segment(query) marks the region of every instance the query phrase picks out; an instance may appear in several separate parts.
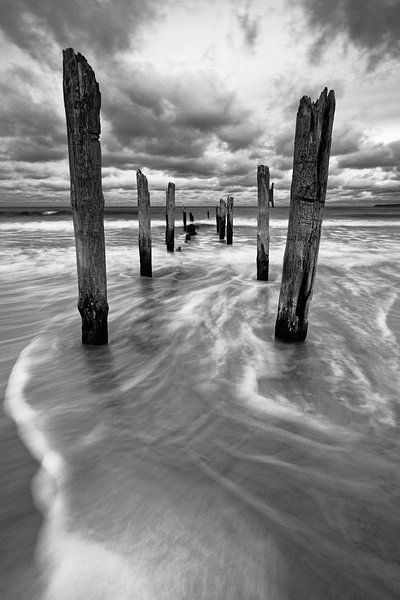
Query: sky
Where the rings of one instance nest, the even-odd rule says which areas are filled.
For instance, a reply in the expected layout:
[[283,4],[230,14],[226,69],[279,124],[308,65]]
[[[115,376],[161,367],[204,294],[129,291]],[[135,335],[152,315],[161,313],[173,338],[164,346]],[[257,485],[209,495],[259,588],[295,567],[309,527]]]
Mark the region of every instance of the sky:
[[316,101],[324,87],[335,90],[336,106],[326,203],[369,205],[400,200],[400,0],[137,0],[0,0],[1,17],[0,28],[0,205],[30,204],[50,205],[69,204],[69,172],[62,84],[62,50],[69,47],[84,55],[95,72],[102,96],[101,119],[102,177],[106,205],[136,203],[136,169],[140,168],[148,178],[152,205],[164,203],[168,181],[176,183],[176,204],[216,204],[222,196],[233,195],[237,204],[255,204],[257,164],[269,165],[277,205],[288,205],[290,197],[295,121],[300,98],[305,95]]

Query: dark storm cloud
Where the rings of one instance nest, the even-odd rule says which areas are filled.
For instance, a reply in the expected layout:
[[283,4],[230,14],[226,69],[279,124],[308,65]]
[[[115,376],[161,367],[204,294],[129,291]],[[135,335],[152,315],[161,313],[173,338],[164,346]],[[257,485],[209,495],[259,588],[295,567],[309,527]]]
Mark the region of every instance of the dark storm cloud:
[[400,2],[396,0],[343,0],[339,1],[325,0],[301,0],[306,10],[310,25],[320,32],[317,44],[328,41],[340,33],[344,33],[350,41],[359,47],[369,50],[371,54],[371,61],[375,61],[387,54],[396,57],[400,56]]
[[0,27],[17,46],[28,51],[31,55],[46,61],[45,51],[49,43],[53,40],[61,47],[75,46],[83,51],[88,48],[94,53],[106,55],[129,46],[130,36],[143,24],[151,23],[156,17],[161,17],[163,11],[154,0],[143,1],[138,0],[2,0]]
[[338,167],[341,168],[367,169],[374,168],[390,168],[395,169],[400,167],[400,140],[386,144],[377,144],[369,148],[365,148],[353,153],[349,154],[338,161]]
[[103,94],[103,105],[102,114],[108,123],[107,134],[101,135],[105,150],[104,155],[105,165],[130,168],[133,164],[171,171],[177,176],[212,176],[215,171],[215,166],[206,155],[211,146],[221,145],[232,152],[250,148],[259,141],[262,129],[252,123],[249,111],[240,104],[235,94],[231,91],[211,72],[186,73],[175,76],[159,72],[149,65],[134,65],[128,79],[116,70],[106,83],[106,89],[112,89],[113,93],[109,95]]
[[20,78],[24,72],[17,72],[10,76],[10,81],[3,81],[0,86],[0,90],[3,100],[0,104],[0,136],[3,159],[9,159],[17,161],[38,162],[63,159],[66,155],[66,143],[65,124],[50,102],[41,102],[33,100]]

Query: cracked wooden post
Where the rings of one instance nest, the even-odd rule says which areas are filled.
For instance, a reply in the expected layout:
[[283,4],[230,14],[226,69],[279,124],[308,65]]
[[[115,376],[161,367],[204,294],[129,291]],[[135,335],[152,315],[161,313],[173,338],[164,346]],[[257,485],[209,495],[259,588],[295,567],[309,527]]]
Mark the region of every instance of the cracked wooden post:
[[152,255],[151,232],[150,205],[150,195],[148,189],[148,182],[146,176],[138,169],[136,174],[137,182],[138,215],[139,231],[138,241],[140,261],[140,275],[143,276],[152,277]]
[[273,209],[274,207],[274,183],[272,183],[270,188],[269,191],[269,204]]
[[182,215],[183,221],[183,231],[186,232],[187,230],[187,218],[186,211],[185,207],[183,207],[183,211]]
[[175,184],[170,182],[169,181],[166,193],[166,239],[167,251],[172,252],[174,251],[174,239],[175,217]]
[[317,265],[321,229],[327,184],[332,130],[335,108],[335,97],[333,89],[328,94],[326,87],[317,101],[313,103],[307,96],[301,99],[297,115],[294,152],[293,171],[287,240],[284,258],[282,278],[275,332],[277,338],[290,342],[302,341],[306,338],[308,326],[308,313],[313,291],[313,286]]
[[108,328],[107,321],[108,315],[104,223],[104,199],[102,190],[101,171],[100,120],[101,94],[93,71],[83,56],[69,48],[63,51],[63,87],[67,129],[70,177],[70,193],[75,239],[78,281],[78,307],[82,321],[82,343],[90,345],[108,344]]
[[257,225],[257,280],[268,281],[269,271],[269,243],[270,239],[269,228],[269,166],[258,165],[257,172],[258,202]]
[[233,241],[233,204],[234,200],[233,197],[228,196],[227,201],[227,216],[226,233],[227,243],[228,245],[232,245]]
[[219,216],[220,217],[219,222],[219,238],[222,242],[225,238],[226,218],[226,204],[225,200],[221,199],[220,201]]

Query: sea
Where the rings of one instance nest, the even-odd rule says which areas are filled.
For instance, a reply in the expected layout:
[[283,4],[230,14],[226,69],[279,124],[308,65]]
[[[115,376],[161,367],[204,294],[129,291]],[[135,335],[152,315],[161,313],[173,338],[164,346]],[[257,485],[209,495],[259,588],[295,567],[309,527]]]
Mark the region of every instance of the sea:
[[43,516],[35,547],[35,561],[41,576],[37,600],[395,600],[400,598],[400,206],[326,207],[306,342],[289,345],[273,339],[288,221],[288,208],[270,209],[270,281],[256,281],[256,207],[234,206],[233,246],[220,241],[216,231],[214,207],[191,207],[198,233],[185,242],[181,207],[176,210],[175,253],[166,252],[164,208],[152,207],[153,278],[139,277],[137,214],[127,209],[107,209],[105,220],[109,312],[109,345],[96,347],[82,346],[72,219],[68,210],[43,208],[3,210],[0,215],[0,283],[1,378],[5,412],[15,421],[21,440],[39,463],[31,484],[33,500]]

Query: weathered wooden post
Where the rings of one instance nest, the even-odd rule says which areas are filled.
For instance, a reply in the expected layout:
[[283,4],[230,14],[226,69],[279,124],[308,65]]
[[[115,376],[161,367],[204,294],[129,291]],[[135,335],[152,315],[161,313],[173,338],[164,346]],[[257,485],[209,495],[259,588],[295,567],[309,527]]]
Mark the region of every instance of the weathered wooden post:
[[148,189],[148,182],[146,176],[138,169],[136,174],[137,182],[138,215],[139,227],[139,232],[138,241],[140,261],[140,275],[143,276],[152,277],[152,255],[151,232],[150,205],[150,195]]
[[297,115],[294,150],[293,170],[288,229],[277,318],[275,329],[275,337],[290,342],[302,341],[306,338],[308,326],[308,315],[317,264],[324,204],[326,193],[333,121],[335,109],[335,97],[333,89],[328,94],[326,87],[314,104],[307,96],[301,99]]
[[274,207],[274,183],[272,183],[270,188],[269,191],[269,204],[273,209]]
[[269,228],[269,166],[258,165],[257,172],[258,202],[257,225],[257,280],[268,281],[269,271],[269,243],[270,239]]
[[167,251],[172,252],[174,251],[174,239],[175,217],[175,184],[169,182],[166,192],[166,239]]
[[187,218],[186,211],[185,207],[183,207],[183,211],[182,215],[183,221],[183,231],[186,232],[187,228]]
[[216,232],[219,233],[220,225],[220,219],[219,210],[219,206],[216,206]]
[[70,176],[70,192],[75,238],[79,295],[78,306],[82,321],[82,343],[90,345],[108,344],[108,329],[107,322],[108,312],[104,228],[104,199],[102,190],[101,171],[100,118],[101,96],[94,72],[80,53],[76,54],[71,47],[63,51],[63,87],[67,129]]
[[221,199],[220,202],[219,214],[220,218],[219,233],[219,238],[222,242],[225,238],[226,218],[226,204],[225,200]]
[[233,241],[233,201],[234,201],[233,197],[228,196],[227,201],[227,218],[226,233],[227,243],[228,245],[232,245]]

